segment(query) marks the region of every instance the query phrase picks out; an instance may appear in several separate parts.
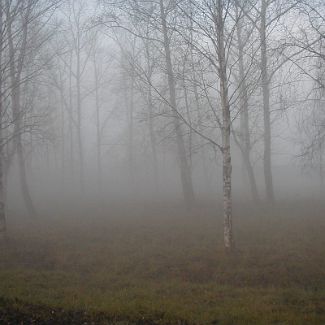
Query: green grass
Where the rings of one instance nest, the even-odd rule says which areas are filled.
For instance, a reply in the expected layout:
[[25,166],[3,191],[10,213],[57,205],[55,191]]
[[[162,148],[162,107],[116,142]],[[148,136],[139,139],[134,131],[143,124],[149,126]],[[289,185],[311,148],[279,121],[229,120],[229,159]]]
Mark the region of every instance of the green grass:
[[233,256],[226,256],[222,246],[222,218],[211,205],[205,205],[190,215],[177,208],[166,209],[144,208],[133,209],[131,214],[120,209],[106,216],[55,218],[35,228],[26,230],[26,225],[12,226],[10,243],[0,251],[0,285],[0,307],[9,304],[17,310],[33,309],[52,308],[85,311],[94,317],[97,323],[113,323],[118,320],[127,324],[325,324],[325,207],[315,207],[314,202],[295,203],[295,209],[288,204],[283,204],[271,213],[264,209],[255,210],[239,205],[235,210],[235,220],[237,251]]

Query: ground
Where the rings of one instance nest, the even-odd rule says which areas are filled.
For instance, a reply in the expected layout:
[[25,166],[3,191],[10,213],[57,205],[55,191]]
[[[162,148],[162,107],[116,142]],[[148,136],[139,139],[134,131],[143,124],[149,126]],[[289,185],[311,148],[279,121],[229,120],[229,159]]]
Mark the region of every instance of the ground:
[[239,204],[235,207],[234,220],[236,251],[230,256],[224,253],[222,242],[222,210],[218,204],[202,201],[194,211],[189,212],[172,203],[132,205],[109,208],[100,213],[90,208],[78,214],[48,216],[31,222],[15,222],[9,225],[8,242],[0,247],[0,324],[214,324],[325,324],[325,206],[314,201],[300,201],[280,202],[276,208],[253,207],[249,204]]

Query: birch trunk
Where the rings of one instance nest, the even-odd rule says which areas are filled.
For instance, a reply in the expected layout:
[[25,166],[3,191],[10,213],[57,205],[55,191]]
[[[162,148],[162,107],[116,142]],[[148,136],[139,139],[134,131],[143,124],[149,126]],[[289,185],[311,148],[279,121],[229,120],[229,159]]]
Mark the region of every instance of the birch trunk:
[[218,0],[217,5],[216,23],[218,48],[219,74],[220,91],[222,114],[222,144],[223,166],[223,196],[224,218],[224,244],[227,251],[232,251],[234,247],[233,231],[232,224],[232,173],[231,150],[230,136],[231,134],[231,125],[230,106],[229,102],[227,72],[225,47],[224,32],[224,28],[223,7],[222,0]]

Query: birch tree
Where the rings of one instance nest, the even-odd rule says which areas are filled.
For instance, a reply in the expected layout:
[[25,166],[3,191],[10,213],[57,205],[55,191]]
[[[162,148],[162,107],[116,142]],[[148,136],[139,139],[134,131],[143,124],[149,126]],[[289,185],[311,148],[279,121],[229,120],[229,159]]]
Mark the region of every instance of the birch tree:
[[[68,32],[63,33],[63,37],[70,52],[70,58],[61,57],[62,62],[70,69],[70,101],[69,105],[71,112],[75,111],[75,124],[70,121],[76,130],[76,134],[78,158],[79,180],[81,192],[84,192],[85,188],[84,177],[84,157],[83,138],[82,134],[83,130],[83,102],[85,98],[85,93],[82,91],[84,78],[87,66],[88,66],[92,52],[93,44],[89,30],[90,18],[91,18],[87,13],[90,7],[83,1],[68,0],[66,8],[63,8],[62,12],[65,17],[64,26]],[[72,141],[73,143],[73,135],[71,132]],[[71,118],[74,116],[72,112]]]
[[[253,89],[255,85],[254,75],[250,74],[251,66],[246,67],[247,57],[247,53],[254,51],[254,38],[252,43],[248,41],[252,38],[254,25],[253,27],[243,14],[241,9],[244,5],[241,3],[240,9],[236,3],[235,11],[237,24],[236,25],[236,36],[238,52],[238,72],[237,81],[239,89],[239,93],[240,129],[237,136],[236,131],[233,132],[235,142],[241,151],[243,164],[247,174],[251,191],[252,198],[255,203],[259,203],[260,199],[257,187],[254,170],[251,159],[251,154],[253,147],[253,140],[252,140],[250,124],[251,124],[250,117],[252,117],[249,104],[249,96],[252,91],[252,86],[248,85],[253,82]],[[242,26],[248,26],[245,30]],[[250,76],[251,80],[247,80]]]
[[285,51],[289,48],[281,44],[273,43],[273,48],[270,46],[271,42],[271,37],[276,33],[272,33],[286,16],[297,7],[297,1],[269,0],[260,0],[252,2],[245,2],[244,6],[241,1],[237,1],[237,3],[245,15],[257,29],[259,35],[260,49],[260,70],[261,74],[260,81],[260,85],[262,93],[262,101],[264,124],[264,144],[263,165],[266,194],[267,201],[274,205],[275,200],[272,171],[272,132],[271,99],[271,83],[275,75],[284,64],[289,61]]
[[[8,43],[10,62],[10,73],[12,110],[15,129],[14,145],[17,151],[17,155],[19,164],[20,178],[23,197],[30,215],[35,215],[35,208],[30,193],[26,176],[26,170],[24,158],[22,139],[21,135],[22,123],[21,94],[21,82],[26,54],[28,35],[29,22],[31,18],[33,2],[29,1],[22,3],[18,7],[13,7],[14,4],[8,0],[6,2],[6,17],[7,25]],[[14,34],[17,34],[17,31],[13,30],[14,26],[14,20],[16,14],[21,19],[21,23],[18,28],[21,28],[21,33],[18,29],[18,34],[21,38],[19,43],[14,44]],[[19,13],[16,12],[17,9]]]
[[[178,115],[177,102],[177,90],[175,74],[173,64],[173,54],[171,46],[173,39],[173,26],[169,25],[176,13],[176,7],[174,2],[166,2],[162,0],[142,1],[132,1],[125,1],[115,4],[120,10],[121,16],[126,18],[126,22],[119,19],[110,24],[106,23],[110,28],[115,27],[121,28],[140,38],[149,40],[159,46],[163,49],[162,55],[165,67],[164,72],[167,80],[168,88],[168,100],[165,102],[172,113],[172,119],[174,128],[180,176],[184,199],[188,207],[192,206],[194,201],[194,191],[192,181],[192,175],[185,143],[184,135],[183,124]],[[148,35],[143,34],[143,30],[134,29],[133,26],[140,23],[151,27],[152,32]]]
[[[236,21],[231,18],[231,1],[218,0],[214,2],[208,1],[191,1],[191,5],[196,14],[190,16],[193,25],[193,29],[197,34],[194,40],[186,35],[186,30],[182,32],[183,36],[193,47],[213,68],[213,72],[217,78],[214,78],[218,84],[218,88],[213,90],[217,90],[218,96],[210,107],[215,124],[214,128],[220,131],[220,139],[216,133],[214,136],[200,130],[187,121],[185,123],[197,134],[208,141],[221,152],[223,164],[222,170],[223,178],[223,201],[224,223],[224,244],[227,251],[232,251],[234,247],[232,211],[232,171],[231,148],[232,108],[232,100],[233,94],[229,93],[231,89],[230,61],[231,52],[229,49],[233,44],[233,33],[227,33],[228,30],[233,30],[236,26]],[[183,13],[189,17],[188,8],[185,6],[181,8]],[[207,99],[211,104],[211,99],[207,92]],[[210,32],[215,30],[215,34]]]

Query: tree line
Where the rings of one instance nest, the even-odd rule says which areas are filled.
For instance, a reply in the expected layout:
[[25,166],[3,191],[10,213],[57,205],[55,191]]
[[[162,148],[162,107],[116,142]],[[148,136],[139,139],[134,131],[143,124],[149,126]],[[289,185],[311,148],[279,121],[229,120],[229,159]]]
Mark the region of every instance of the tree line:
[[[293,110],[299,112],[296,141],[300,151],[299,158],[305,166],[317,166],[322,180],[325,132],[324,116],[325,76],[324,61],[325,3],[319,0],[121,0],[92,2],[72,0],[1,0],[0,16],[0,233],[6,235],[6,194],[9,171],[16,158],[23,199],[30,216],[37,215],[27,178],[26,162],[37,154],[39,147],[55,152],[63,184],[68,177],[74,177],[76,190],[84,193],[86,189],[87,122],[90,108],[94,115],[96,175],[99,195],[103,195],[104,143],[110,119],[115,118],[123,120],[115,134],[124,147],[130,185],[136,183],[135,163],[143,142],[150,153],[149,161],[152,167],[152,177],[157,189],[163,176],[160,160],[163,143],[167,141],[174,154],[185,204],[190,210],[195,204],[195,185],[193,179],[193,165],[205,171],[207,162],[207,147],[222,163],[224,230],[224,244],[227,251],[232,251],[235,246],[232,221],[232,159],[234,151],[239,152],[250,190],[252,205],[264,201],[272,207],[277,201],[272,175],[274,127]],[[262,162],[264,180],[264,191],[258,188],[255,167],[257,158]]]

